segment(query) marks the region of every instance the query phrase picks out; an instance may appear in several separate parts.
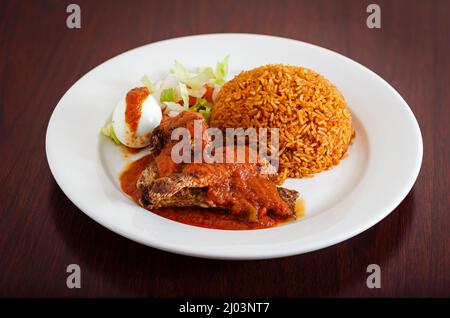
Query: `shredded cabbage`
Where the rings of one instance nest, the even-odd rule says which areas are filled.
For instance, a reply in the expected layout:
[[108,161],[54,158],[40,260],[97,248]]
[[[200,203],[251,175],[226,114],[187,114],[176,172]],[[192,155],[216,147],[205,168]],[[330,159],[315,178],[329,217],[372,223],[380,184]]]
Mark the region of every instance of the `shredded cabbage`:
[[216,68],[214,72],[215,80],[215,84],[222,86],[226,81],[226,79],[228,72],[228,63],[229,55],[227,55],[222,61],[217,63]]
[[162,89],[160,96],[160,102],[175,102],[176,89],[174,88],[167,88],[163,90]]
[[190,96],[198,98],[202,98],[206,92],[207,90],[205,86],[203,86],[198,89],[192,89],[188,88],[188,92]]
[[173,76],[180,82],[184,83],[191,90],[197,93],[207,84],[213,85],[215,84],[222,85],[226,82],[226,78],[228,73],[228,62],[229,56],[227,55],[223,60],[217,63],[215,70],[214,71],[211,67],[197,68],[196,73],[191,73],[180,63],[176,59],[170,73]]
[[189,107],[189,95],[186,84],[182,82],[179,82],[179,92],[183,101],[183,107],[186,109],[190,108]]
[[184,110],[185,110],[185,108],[179,104],[175,102],[164,102],[164,103],[169,111],[176,111],[180,112]]
[[214,80],[214,72],[211,67],[204,67],[206,68],[201,68],[197,70],[197,75],[194,76],[186,80],[185,83],[193,89],[196,90],[200,89],[206,84]]
[[155,90],[153,85],[151,81],[147,75],[144,75],[140,80],[142,84],[144,84],[147,88],[149,90],[150,94],[154,92]]
[[177,79],[184,82],[186,80],[190,77],[190,75],[186,68],[179,62],[176,59],[172,68],[170,71],[170,74],[174,75]]
[[108,124],[101,128],[100,131],[104,136],[111,138],[114,142],[115,144],[120,145],[121,143],[117,137],[114,131],[112,123],[108,123]]

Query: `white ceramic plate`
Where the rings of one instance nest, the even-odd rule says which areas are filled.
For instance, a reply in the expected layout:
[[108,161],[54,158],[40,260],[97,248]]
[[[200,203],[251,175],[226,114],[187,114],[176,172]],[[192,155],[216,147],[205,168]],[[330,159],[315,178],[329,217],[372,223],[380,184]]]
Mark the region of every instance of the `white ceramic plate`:
[[[308,252],[335,244],[358,234],[380,221],[398,205],[411,189],[419,173],[422,157],[422,139],[418,124],[411,110],[399,94],[385,81],[367,68],[335,52],[299,41],[269,36],[245,34],[213,34],[178,38],[150,44],[124,53],[107,61],[86,74],[67,91],[54,110],[47,129],[46,144],[48,163],[59,186],[75,205],[94,220],[113,231],[132,240],[163,250],[194,256],[225,259],[258,259],[278,257]],[[322,74],[337,86],[343,94],[353,115],[356,138],[346,159],[330,171],[323,172],[310,179],[290,179],[285,182],[285,187],[298,190],[306,202],[306,217],[292,223],[269,229],[246,231],[229,231],[208,229],[181,224],[161,217],[139,207],[121,192],[118,182],[118,174],[133,157],[125,158],[121,150],[99,134],[99,128],[107,122],[117,102],[129,89],[140,85],[139,80],[143,74],[149,74],[155,80],[167,74],[175,59],[190,67],[213,65],[227,54],[230,55],[230,76],[243,70],[270,63],[283,63],[308,67]]]

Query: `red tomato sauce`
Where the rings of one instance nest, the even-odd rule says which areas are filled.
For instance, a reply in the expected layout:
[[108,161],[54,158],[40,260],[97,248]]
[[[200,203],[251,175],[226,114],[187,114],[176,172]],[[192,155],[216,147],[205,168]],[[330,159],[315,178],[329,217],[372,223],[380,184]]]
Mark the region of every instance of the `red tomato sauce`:
[[[273,219],[267,215],[261,216],[258,222],[253,222],[244,217],[230,213],[231,212],[223,209],[215,209],[211,208],[207,209],[198,207],[191,207],[189,208],[167,208],[154,210],[150,211],[171,220],[190,225],[214,229],[233,230],[245,230],[272,227],[290,220],[283,220]],[[139,204],[140,191],[136,185],[138,179],[141,173],[155,158],[151,155],[147,155],[131,163],[130,163],[120,175],[120,184],[123,191],[130,196],[133,200]]]
[[139,87],[131,90],[127,93],[126,97],[126,101],[125,120],[129,127],[131,132],[136,132],[142,112],[142,104],[145,99],[149,96],[150,92],[146,87]]

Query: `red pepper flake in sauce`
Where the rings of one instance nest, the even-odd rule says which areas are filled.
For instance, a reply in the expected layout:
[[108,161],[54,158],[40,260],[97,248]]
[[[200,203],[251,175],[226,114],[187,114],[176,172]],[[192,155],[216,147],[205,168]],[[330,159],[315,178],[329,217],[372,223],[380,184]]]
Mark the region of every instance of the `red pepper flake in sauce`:
[[139,122],[142,112],[142,104],[147,97],[148,97],[150,93],[147,87],[139,87],[131,90],[127,93],[126,99],[126,103],[125,120],[131,132],[135,133],[138,127]]

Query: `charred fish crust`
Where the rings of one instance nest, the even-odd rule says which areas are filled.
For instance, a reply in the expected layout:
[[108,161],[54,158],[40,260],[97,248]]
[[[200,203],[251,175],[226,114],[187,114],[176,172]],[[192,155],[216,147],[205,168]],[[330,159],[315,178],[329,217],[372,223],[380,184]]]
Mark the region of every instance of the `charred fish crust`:
[[183,189],[189,187],[194,187],[194,179],[188,176],[184,176],[181,174],[175,174],[168,177],[159,178],[153,181],[148,188],[149,192],[160,195],[165,196],[169,195],[173,195]]
[[174,194],[169,196],[156,198],[151,196],[149,196],[150,192],[143,193],[140,200],[141,205],[146,208],[151,210],[169,207],[193,207],[195,206],[205,208],[212,208],[217,206],[207,197],[207,188],[185,188]]
[[149,147],[152,153],[159,154],[160,152],[164,147],[167,143],[168,140],[164,132],[161,128],[162,127],[158,126],[154,130],[150,138],[150,143]]
[[283,201],[288,205],[290,210],[291,210],[293,215],[295,216],[295,208],[296,202],[299,197],[299,193],[297,191],[288,189],[282,187],[278,187],[277,189],[278,193]]
[[142,171],[139,178],[138,177],[137,186],[138,189],[153,182],[158,176],[156,165],[153,161],[147,168]]
[[[148,209],[158,209],[168,207],[196,207],[210,208],[219,207],[213,201],[209,199],[207,194],[208,190],[206,186],[201,188],[189,188],[183,189],[178,192],[171,195],[152,195],[152,193],[148,191],[143,191],[140,201],[142,206]],[[290,208],[292,213],[290,215],[295,217],[295,203],[298,197],[298,193],[294,191],[283,192],[288,189],[278,188],[281,198],[287,203]],[[249,213],[251,212],[249,208]]]

